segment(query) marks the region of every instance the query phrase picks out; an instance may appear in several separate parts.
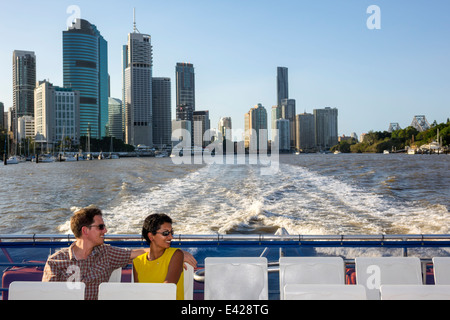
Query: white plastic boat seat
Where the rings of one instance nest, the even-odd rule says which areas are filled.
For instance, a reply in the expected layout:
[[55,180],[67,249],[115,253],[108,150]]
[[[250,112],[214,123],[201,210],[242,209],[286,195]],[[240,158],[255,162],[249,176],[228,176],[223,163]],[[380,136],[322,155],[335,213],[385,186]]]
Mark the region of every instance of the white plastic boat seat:
[[182,270],[184,271],[184,300],[193,300],[194,282],[194,267],[187,263],[185,263],[186,268],[187,266],[187,271],[186,269]]
[[51,282],[29,281],[14,281],[9,285],[8,299],[11,300],[84,300],[85,292],[85,284],[81,282]]
[[284,300],[366,300],[366,291],[364,286],[358,285],[334,284],[287,284],[284,288]]
[[284,291],[283,289],[285,285],[290,284],[345,284],[345,267],[344,260],[340,257],[281,257],[279,260],[280,274],[279,278],[280,284],[280,299],[283,300]]
[[380,285],[397,284],[423,285],[422,271],[420,259],[416,257],[355,257],[356,280],[357,284],[362,285],[366,288],[367,298],[370,300],[380,300]]
[[435,284],[438,285],[450,285],[450,257],[435,257],[432,259],[433,263],[434,274]]
[[112,273],[110,277],[109,282],[121,282],[122,274],[122,268],[116,268]]
[[268,280],[267,259],[263,257],[207,257],[205,263],[204,300],[268,300]]
[[124,283],[106,282],[100,284],[98,298],[100,300],[176,300],[176,284],[170,283]]
[[450,285],[383,285],[380,287],[381,297],[382,300],[450,300]]

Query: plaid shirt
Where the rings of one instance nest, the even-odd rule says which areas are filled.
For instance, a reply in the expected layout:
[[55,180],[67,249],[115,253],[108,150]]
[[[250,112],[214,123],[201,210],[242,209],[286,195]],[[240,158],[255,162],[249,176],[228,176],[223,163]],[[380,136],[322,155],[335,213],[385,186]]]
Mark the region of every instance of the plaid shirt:
[[82,282],[86,284],[85,295],[85,300],[94,300],[98,299],[98,288],[101,282],[108,282],[113,270],[121,267],[125,267],[130,261],[131,250],[122,248],[115,247],[108,245],[102,245],[95,247],[87,259],[83,260],[77,260],[73,254],[72,248],[75,242],[70,247],[64,248],[50,256],[47,261],[44,270],[42,281],[46,282],[57,281]]

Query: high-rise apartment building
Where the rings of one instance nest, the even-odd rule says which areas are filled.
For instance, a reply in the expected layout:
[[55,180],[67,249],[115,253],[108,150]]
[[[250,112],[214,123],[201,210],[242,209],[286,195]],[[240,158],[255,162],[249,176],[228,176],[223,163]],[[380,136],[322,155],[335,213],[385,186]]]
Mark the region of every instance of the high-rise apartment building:
[[124,96],[125,118],[125,143],[137,146],[140,144],[148,146],[153,146],[153,129],[152,106],[152,53],[151,36],[147,34],[141,34],[135,29],[133,33],[128,34],[128,42],[123,51],[126,56],[124,68]]
[[25,115],[30,116],[34,116],[34,90],[36,82],[36,57],[34,52],[30,51],[15,50],[13,53],[13,108],[16,114],[16,119]]
[[314,115],[306,113],[296,114],[296,149],[300,151],[311,151],[315,149],[315,126]]
[[171,79],[164,77],[156,77],[152,79],[152,97],[153,119],[153,143],[161,149],[167,146],[171,146],[172,121],[171,104]]
[[80,140],[80,121],[79,117],[80,101],[80,92],[69,88],[63,88],[55,86],[46,81],[39,81],[34,92],[35,98],[34,112],[35,116],[34,121],[34,132],[37,141],[44,141],[50,145],[59,145],[62,140],[69,139],[73,145],[78,145]]
[[[258,149],[267,149],[267,144],[260,145],[260,139],[267,142],[268,137],[267,124],[267,112],[264,106],[259,104],[252,108],[251,108],[249,112],[245,114],[245,126],[246,134],[244,139],[245,143],[245,147],[252,148],[256,147]],[[254,145],[250,145],[253,140]],[[253,135],[256,134],[256,136]]]
[[109,87],[107,42],[100,33],[96,26],[85,20],[81,19],[76,19],[68,30],[63,31],[63,86],[80,92],[80,136],[87,136],[89,127],[91,137],[100,138],[106,135],[106,126],[108,122],[108,105]]
[[313,112],[315,120],[315,143],[317,147],[321,150],[327,150],[338,143],[338,109],[334,108],[327,107],[323,109],[314,109]]

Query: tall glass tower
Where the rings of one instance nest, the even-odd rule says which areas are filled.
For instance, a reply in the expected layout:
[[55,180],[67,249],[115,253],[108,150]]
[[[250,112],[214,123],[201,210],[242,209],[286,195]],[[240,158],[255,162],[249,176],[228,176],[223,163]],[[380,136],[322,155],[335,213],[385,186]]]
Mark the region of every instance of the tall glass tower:
[[195,75],[194,68],[193,64],[187,63],[177,63],[176,68],[176,101],[177,113],[176,117],[180,120],[186,120],[193,121],[193,111],[195,111]]
[[101,35],[96,26],[85,20],[81,19],[77,19],[69,29],[63,32],[63,86],[69,88],[80,91],[80,136],[87,136],[89,127],[91,137],[96,138],[100,138],[106,135],[106,127],[108,120],[108,107],[109,85],[107,54],[107,42]]
[[287,99],[289,98],[288,85],[288,68],[284,67],[277,67],[277,105],[280,107],[283,99]]
[[34,52],[28,51],[14,50],[13,55],[13,104],[16,115],[16,119],[24,115],[34,116],[34,90],[36,83],[36,57]]

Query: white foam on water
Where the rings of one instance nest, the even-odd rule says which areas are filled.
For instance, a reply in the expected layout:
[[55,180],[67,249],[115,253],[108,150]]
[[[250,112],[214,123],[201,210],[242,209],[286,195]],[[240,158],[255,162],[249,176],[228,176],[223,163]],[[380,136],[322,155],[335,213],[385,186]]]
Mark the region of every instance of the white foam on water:
[[[353,181],[345,181],[338,177],[326,175],[301,166],[280,163],[280,171],[275,175],[261,176],[258,165],[215,165],[204,166],[181,177],[169,180],[166,184],[154,184],[147,190],[142,190],[138,193],[127,191],[131,188],[125,181],[121,186],[123,191],[103,210],[109,233],[140,233],[143,221],[148,214],[159,212],[167,213],[174,221],[174,229],[181,234],[203,234],[247,232],[261,233],[283,227],[291,234],[373,234],[414,233],[448,233],[449,212],[444,205],[437,205],[421,202],[405,202],[400,199],[362,187]],[[68,224],[64,224],[59,230],[69,231]]]

